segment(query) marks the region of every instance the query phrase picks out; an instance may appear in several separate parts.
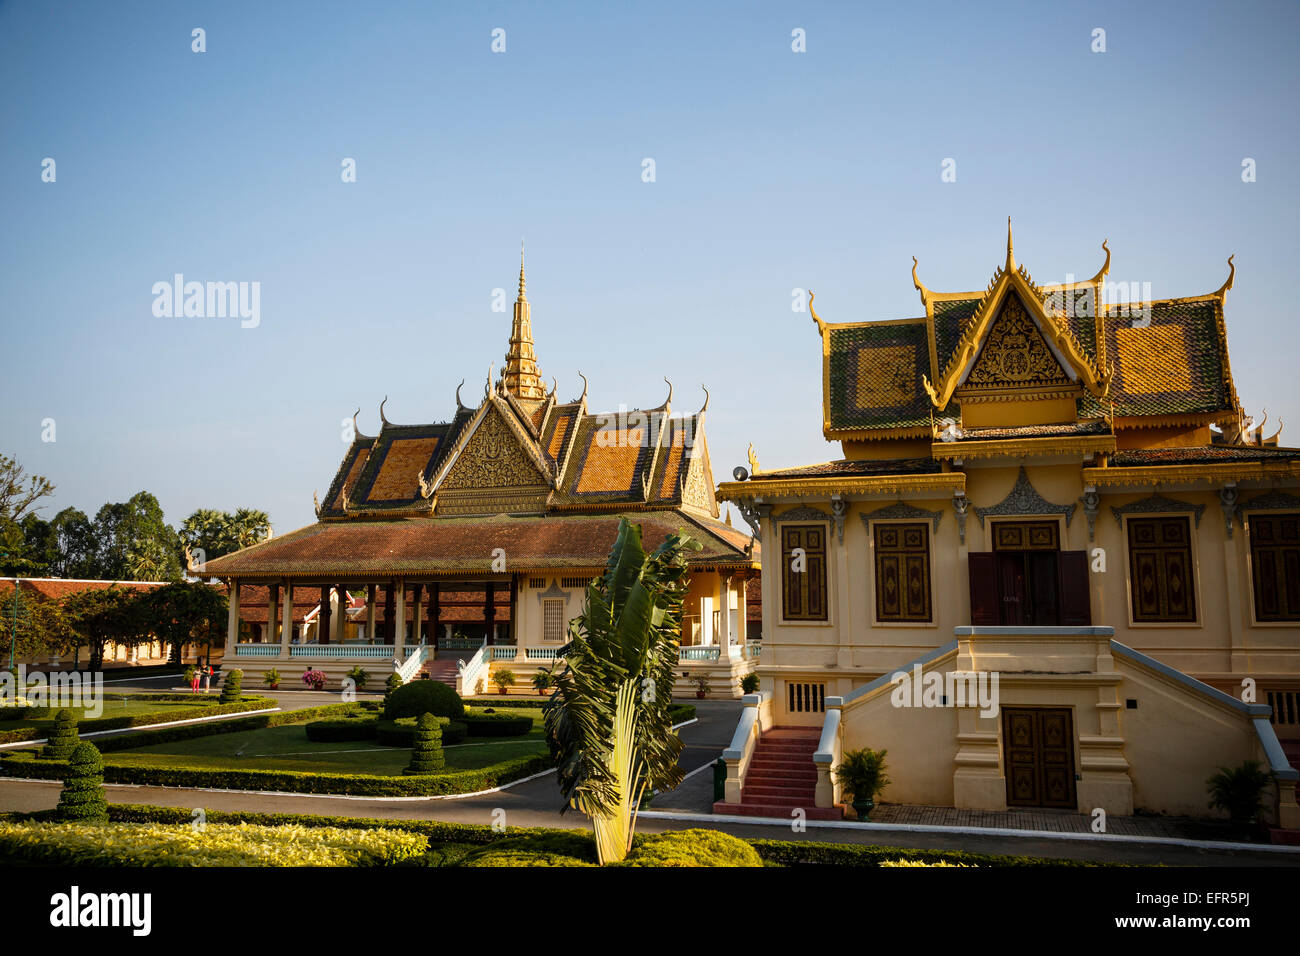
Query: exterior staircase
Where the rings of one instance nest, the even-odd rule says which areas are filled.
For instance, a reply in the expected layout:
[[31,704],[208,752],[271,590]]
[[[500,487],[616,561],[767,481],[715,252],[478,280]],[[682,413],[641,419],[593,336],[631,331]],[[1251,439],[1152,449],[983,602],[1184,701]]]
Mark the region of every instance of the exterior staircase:
[[820,729],[799,727],[773,727],[759,738],[745,776],[740,804],[714,803],[714,813],[792,819],[792,810],[802,809],[810,820],[838,820],[844,818],[841,807],[819,808],[815,806],[817,770],[812,758],[820,739]]
[[457,683],[458,659],[436,659],[428,661],[424,669],[430,679],[441,682],[455,688]]

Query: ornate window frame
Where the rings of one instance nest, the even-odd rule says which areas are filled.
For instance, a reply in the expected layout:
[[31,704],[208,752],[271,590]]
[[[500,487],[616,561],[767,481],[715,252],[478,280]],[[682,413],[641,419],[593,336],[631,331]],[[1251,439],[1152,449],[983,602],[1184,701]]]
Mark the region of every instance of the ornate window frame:
[[1237,504],[1236,515],[1241,521],[1245,534],[1245,549],[1246,587],[1249,593],[1250,623],[1251,628],[1283,628],[1296,629],[1300,623],[1295,621],[1262,621],[1258,619],[1256,609],[1254,566],[1254,551],[1250,519],[1253,514],[1267,515],[1281,513],[1300,513],[1300,497],[1274,490],[1253,497]]
[[[935,544],[938,526],[943,514],[943,509],[934,512],[904,504],[900,502],[876,511],[860,514],[867,538],[867,596],[869,627],[874,628],[902,628],[935,629],[939,627],[940,606],[936,600],[935,579]],[[875,538],[872,524],[915,524],[929,521],[931,526],[927,528],[928,583],[932,621],[909,621],[879,620],[877,616],[877,588]]]
[[[833,628],[836,624],[836,594],[833,584],[838,568],[832,563],[840,559],[835,549],[830,546],[833,520],[832,515],[815,508],[801,506],[771,517],[777,561],[775,570],[777,588],[775,614],[776,623],[782,627]],[[790,619],[785,617],[785,554],[782,536],[784,524],[815,525],[823,529],[824,553],[824,589],[826,608],[826,620]]]
[[[1128,512],[1129,506],[1111,507],[1122,529],[1124,548],[1125,594],[1127,625],[1129,629],[1204,629],[1204,605],[1199,554],[1199,539],[1197,521],[1192,519],[1193,514],[1200,515],[1206,508],[1202,505],[1197,513],[1197,506],[1184,502],[1171,502],[1182,507],[1162,511],[1137,509]],[[1131,518],[1144,519],[1174,517],[1188,519],[1191,562],[1193,575],[1194,597],[1194,621],[1136,621],[1134,616],[1131,543],[1129,524]],[[1151,501],[1148,497],[1139,501]]]

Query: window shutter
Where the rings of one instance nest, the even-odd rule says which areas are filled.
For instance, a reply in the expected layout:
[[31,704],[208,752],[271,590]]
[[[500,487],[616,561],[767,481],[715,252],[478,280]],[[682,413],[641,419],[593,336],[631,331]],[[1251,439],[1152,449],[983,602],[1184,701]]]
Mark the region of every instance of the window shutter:
[[1090,589],[1088,555],[1086,551],[1061,551],[1059,555],[1060,595],[1060,621],[1062,626],[1091,626],[1090,601]]
[[971,626],[996,626],[1000,623],[998,602],[999,590],[996,573],[995,554],[991,552],[973,552],[968,555],[968,573],[970,590]]

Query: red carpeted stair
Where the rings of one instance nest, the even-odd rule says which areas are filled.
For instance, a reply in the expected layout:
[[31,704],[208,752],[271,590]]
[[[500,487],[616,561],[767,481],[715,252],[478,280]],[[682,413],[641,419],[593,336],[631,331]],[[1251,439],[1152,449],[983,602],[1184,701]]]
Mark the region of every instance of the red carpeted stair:
[[820,808],[815,806],[817,770],[812,758],[820,739],[820,730],[815,728],[792,728],[774,727],[760,736],[746,774],[740,804],[714,803],[714,813],[793,819],[792,810],[803,809],[808,820],[838,820],[844,817],[840,807]]

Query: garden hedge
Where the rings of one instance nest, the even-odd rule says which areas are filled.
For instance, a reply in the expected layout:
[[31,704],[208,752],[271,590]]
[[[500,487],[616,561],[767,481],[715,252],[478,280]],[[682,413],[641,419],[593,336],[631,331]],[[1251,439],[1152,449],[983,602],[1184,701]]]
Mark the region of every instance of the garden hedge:
[[[383,746],[409,748],[414,745],[416,726],[414,718],[404,718],[400,721],[380,719],[376,722],[376,741]],[[467,727],[463,721],[438,716],[444,747],[462,742],[468,734]]]
[[406,684],[390,693],[382,715],[387,719],[395,719],[405,717],[417,717],[426,712],[442,717],[459,719],[464,712],[464,703],[455,690],[442,682],[433,680],[417,680]]
[[[173,766],[119,766],[108,764],[104,767],[104,782],[139,785],[370,796],[413,796],[469,793],[489,789],[549,769],[552,760],[546,755],[534,755],[504,761],[482,768],[411,777],[336,773]],[[69,768],[66,761],[34,760],[30,752],[0,754],[0,769],[4,776],[62,780]]]
[[[1035,857],[983,854],[957,850],[915,849],[870,845],[823,843],[807,840],[774,840],[758,839],[744,841],[753,847],[765,864],[793,866],[808,865],[873,866],[899,861],[966,863],[983,867],[1026,866],[1126,866],[1118,863],[1103,863]],[[490,825],[407,819],[401,820],[235,811],[207,810],[205,819],[211,823],[247,823],[267,826],[292,825],[307,827],[330,827],[349,830],[394,829],[425,835],[433,852],[440,848],[490,844],[526,837],[537,839],[548,837],[570,838],[587,832],[550,828],[523,828],[510,825],[498,831]],[[110,804],[108,813],[111,821],[189,825],[193,819],[192,809],[143,805]],[[0,819],[50,821],[55,811],[47,810],[32,813],[0,815]],[[633,853],[655,836],[639,833],[633,837]],[[565,847],[577,846],[566,842]]]
[[527,716],[519,716],[510,714],[473,712],[465,714],[460,720],[466,726],[469,737],[510,737],[526,735],[534,728],[534,718]]

